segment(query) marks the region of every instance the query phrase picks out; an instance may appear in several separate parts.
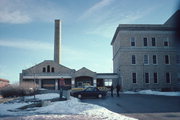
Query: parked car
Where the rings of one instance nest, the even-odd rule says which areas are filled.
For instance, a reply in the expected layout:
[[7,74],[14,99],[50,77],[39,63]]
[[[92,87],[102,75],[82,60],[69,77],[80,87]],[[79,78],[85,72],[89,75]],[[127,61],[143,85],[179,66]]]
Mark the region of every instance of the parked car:
[[81,91],[79,91],[71,93],[71,95],[80,99],[86,97],[94,97],[101,98],[105,96],[106,96],[107,92],[108,91],[102,91],[100,90],[96,87],[87,87],[87,88]]

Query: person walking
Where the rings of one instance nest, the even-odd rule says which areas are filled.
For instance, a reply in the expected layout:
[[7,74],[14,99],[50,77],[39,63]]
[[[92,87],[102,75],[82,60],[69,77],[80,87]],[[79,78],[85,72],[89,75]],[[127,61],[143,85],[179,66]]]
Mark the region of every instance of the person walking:
[[111,86],[111,97],[113,97],[113,92],[114,88],[112,84]]
[[119,93],[121,88],[119,84],[117,84],[116,89],[117,93],[117,97],[119,97]]

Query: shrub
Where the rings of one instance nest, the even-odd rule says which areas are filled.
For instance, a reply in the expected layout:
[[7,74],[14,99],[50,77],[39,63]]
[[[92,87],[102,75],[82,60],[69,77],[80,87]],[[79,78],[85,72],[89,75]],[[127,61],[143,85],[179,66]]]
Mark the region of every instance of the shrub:
[[1,94],[4,98],[7,97],[14,97],[17,96],[15,97],[19,96],[23,96],[23,94],[24,94],[22,89],[20,87],[16,86],[8,86],[3,88],[2,87],[0,94],[1,92]]
[[4,98],[9,97],[14,97],[23,96],[30,95],[34,95],[37,90],[36,87],[37,89],[36,85],[34,85],[30,83],[31,84],[24,83],[20,85],[12,85],[5,87],[0,90],[0,93]]

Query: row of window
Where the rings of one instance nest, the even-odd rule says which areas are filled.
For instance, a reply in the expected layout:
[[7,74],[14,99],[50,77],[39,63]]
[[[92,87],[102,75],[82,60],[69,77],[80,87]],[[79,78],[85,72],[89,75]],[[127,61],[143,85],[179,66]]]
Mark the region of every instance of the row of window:
[[[156,46],[157,46],[155,37],[152,37],[151,39],[151,46],[155,47]],[[145,37],[143,39],[143,46],[146,46],[144,47],[149,46],[150,46],[149,44],[148,46],[148,39],[149,38]],[[131,37],[130,42],[131,42],[131,46],[136,46],[136,42],[135,37]],[[164,40],[164,44],[163,45],[167,47],[168,45],[169,47],[169,39],[168,38]]]
[[[143,61],[144,65],[148,65],[149,63],[149,55],[144,55],[144,57]],[[164,58],[164,63],[166,64],[170,64],[170,56],[169,55],[165,55]],[[158,62],[157,57],[157,55],[152,55],[152,62],[155,66]],[[136,64],[136,56],[134,55],[132,55],[132,64]],[[180,55],[177,55],[176,58],[176,63],[179,64],[180,64]]]
[[47,65],[47,67],[43,67],[43,70],[41,71],[46,72],[54,72],[54,70],[55,72],[54,67],[50,67],[50,65]]
[[[150,83],[150,74],[146,72],[145,72],[143,76],[145,84],[146,83]],[[169,72],[167,72],[166,71],[165,76],[166,83],[171,83],[171,76]],[[159,73],[155,72],[153,74],[153,83],[158,83],[158,74]],[[137,74],[136,73],[132,73],[132,83],[137,83]]]

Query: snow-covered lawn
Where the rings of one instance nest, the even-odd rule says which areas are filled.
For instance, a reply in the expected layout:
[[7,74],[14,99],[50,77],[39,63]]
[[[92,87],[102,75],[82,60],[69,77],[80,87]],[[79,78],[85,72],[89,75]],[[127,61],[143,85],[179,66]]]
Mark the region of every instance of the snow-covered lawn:
[[131,91],[127,91],[122,93],[131,94],[141,94],[154,95],[158,95],[171,96],[180,96],[180,92],[163,92],[148,90],[144,90],[136,92]]
[[[87,118],[98,119],[117,120],[136,120],[133,118],[127,117],[117,113],[112,112],[105,108],[97,105],[86,103],[81,103],[79,99],[72,97],[71,96],[70,100],[64,101],[51,102],[48,106],[40,107],[34,107],[32,111],[32,109],[22,110],[16,109],[29,104],[32,104],[32,102],[28,102],[28,103],[21,101],[16,100],[13,102],[8,103],[0,104],[0,117],[3,116],[27,116],[28,120],[30,118],[39,119],[37,118],[47,117],[47,115],[52,116],[48,114],[55,114],[55,115],[60,117],[72,116],[77,116],[75,115],[86,116]],[[59,94],[54,93],[51,93],[47,94],[36,95],[37,100],[43,100],[51,98],[55,98],[59,97]],[[34,97],[32,96],[30,97],[25,97],[25,100],[31,99]]]

